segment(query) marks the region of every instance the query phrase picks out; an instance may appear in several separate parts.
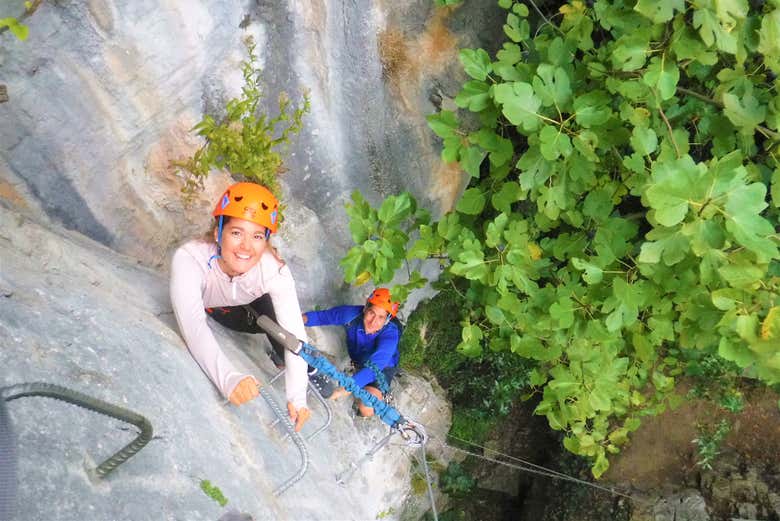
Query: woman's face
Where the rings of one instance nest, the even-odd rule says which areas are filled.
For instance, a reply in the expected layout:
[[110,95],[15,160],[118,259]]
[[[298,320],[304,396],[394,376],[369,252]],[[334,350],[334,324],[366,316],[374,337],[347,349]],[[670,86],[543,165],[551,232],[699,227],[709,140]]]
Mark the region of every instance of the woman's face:
[[364,329],[367,334],[372,334],[378,332],[386,323],[388,315],[387,311],[380,307],[375,305],[370,305],[364,312],[363,325],[364,323]]
[[[218,260],[221,269],[229,276],[233,277],[247,272],[257,264],[266,248],[267,244],[265,237],[266,227],[252,222],[237,218],[230,218],[223,226],[221,248],[221,256]],[[218,237],[218,231],[216,228],[214,232],[215,242]]]

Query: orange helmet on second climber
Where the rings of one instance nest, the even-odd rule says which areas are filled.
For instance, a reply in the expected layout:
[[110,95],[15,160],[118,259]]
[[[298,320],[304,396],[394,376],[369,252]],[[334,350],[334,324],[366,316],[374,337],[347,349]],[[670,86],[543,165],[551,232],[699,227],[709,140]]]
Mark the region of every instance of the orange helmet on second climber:
[[239,182],[227,188],[218,201],[213,212],[213,217],[227,216],[247,220],[263,226],[271,233],[275,233],[278,227],[279,209],[279,202],[272,192],[262,185],[250,182]]
[[369,304],[378,306],[387,311],[390,316],[395,317],[401,304],[393,301],[390,292],[387,288],[376,288],[368,298],[367,301]]

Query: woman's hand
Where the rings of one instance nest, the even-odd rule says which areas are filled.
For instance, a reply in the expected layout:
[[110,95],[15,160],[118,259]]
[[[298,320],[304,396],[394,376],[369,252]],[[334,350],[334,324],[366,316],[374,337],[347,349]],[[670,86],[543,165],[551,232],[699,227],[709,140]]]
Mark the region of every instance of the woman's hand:
[[300,432],[303,426],[310,417],[311,414],[309,409],[305,407],[298,409],[289,401],[287,404],[288,413],[290,420],[295,426],[295,432]]
[[253,377],[247,376],[239,382],[230,395],[229,400],[233,405],[240,405],[249,401],[258,396],[259,392],[258,390],[259,384]]
[[339,387],[333,392],[329,399],[332,400],[337,400],[341,398],[350,394],[352,394],[343,387]]

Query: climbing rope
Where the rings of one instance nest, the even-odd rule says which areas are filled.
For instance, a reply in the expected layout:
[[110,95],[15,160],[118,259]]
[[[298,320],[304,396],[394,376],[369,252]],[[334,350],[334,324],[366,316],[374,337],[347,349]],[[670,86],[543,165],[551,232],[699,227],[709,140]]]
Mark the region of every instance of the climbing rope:
[[0,388],[0,400],[9,401],[24,397],[39,396],[60,400],[134,425],[141,431],[135,439],[107,459],[95,468],[92,473],[99,478],[104,478],[115,469],[142,449],[152,438],[153,430],[149,421],[144,417],[134,412],[61,386],[40,382],[33,382],[14,385]]

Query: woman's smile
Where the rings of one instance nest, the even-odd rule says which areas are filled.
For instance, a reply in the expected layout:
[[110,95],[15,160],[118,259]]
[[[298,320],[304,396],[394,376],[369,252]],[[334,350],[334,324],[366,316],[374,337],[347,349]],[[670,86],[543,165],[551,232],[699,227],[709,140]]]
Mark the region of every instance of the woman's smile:
[[[259,262],[267,245],[265,227],[253,222],[232,217],[223,227],[221,242],[221,257],[218,264],[226,274],[231,277],[240,275],[250,270]],[[217,233],[215,231],[215,240],[218,240]]]

